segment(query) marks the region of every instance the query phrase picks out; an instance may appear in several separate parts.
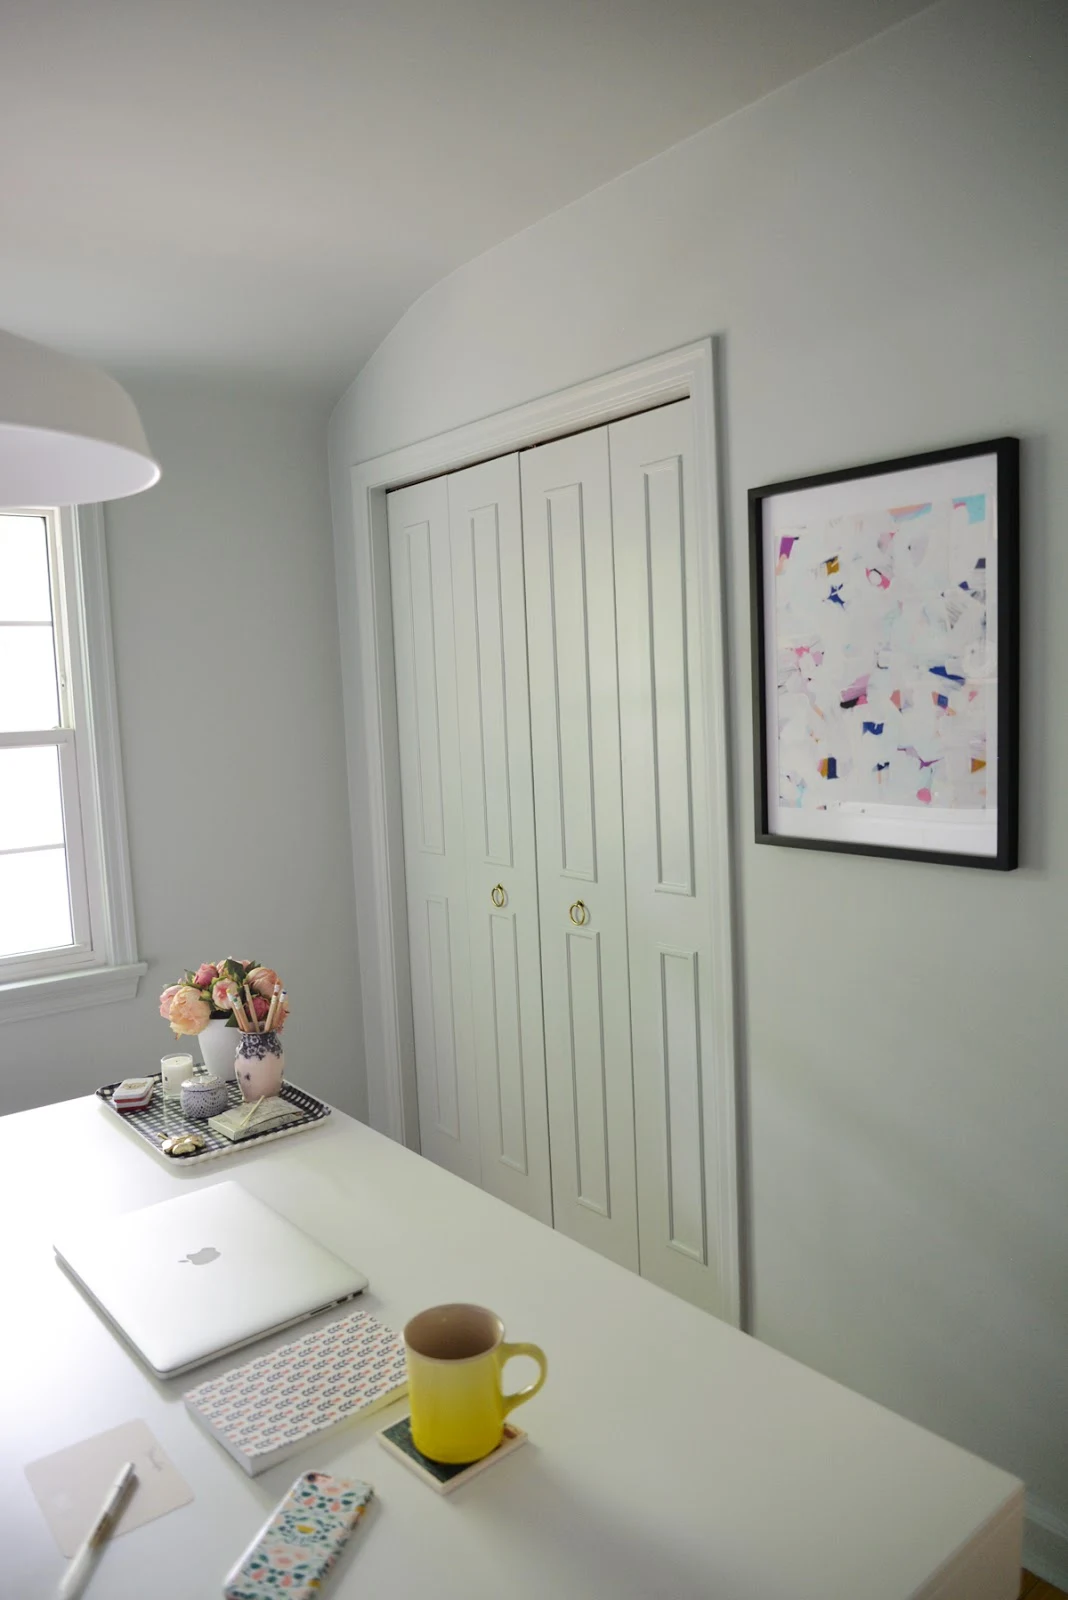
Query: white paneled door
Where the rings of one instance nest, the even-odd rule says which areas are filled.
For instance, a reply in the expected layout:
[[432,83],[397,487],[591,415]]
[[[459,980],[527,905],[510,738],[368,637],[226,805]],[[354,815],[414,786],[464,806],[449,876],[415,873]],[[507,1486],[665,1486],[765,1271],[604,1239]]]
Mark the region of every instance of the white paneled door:
[[684,400],[398,491],[387,496],[420,1137],[423,1154],[698,1305],[734,1318],[732,1182],[716,1165],[733,1140],[729,999],[723,938],[729,938],[723,821],[725,785],[709,754],[722,746],[712,698],[721,693],[713,596],[716,567],[700,541],[694,475],[693,405]]
[[461,775],[447,482],[442,478],[391,493],[387,499],[402,792],[408,923],[421,1149],[430,1159],[477,1184],[482,1180],[474,1057],[468,917],[468,870]]
[[719,1148],[717,1072],[730,1072],[730,1062],[713,1062],[711,935],[713,898],[726,888],[713,882],[707,818],[712,797],[708,794],[700,564],[694,508],[691,404],[684,401],[616,423],[609,428],[618,628],[622,646],[619,653],[627,902],[641,1274],[715,1312],[728,1308],[716,1249],[719,1231],[713,1211],[717,1187],[708,1171],[709,1153]]
[[612,529],[607,430],[599,429],[531,449],[521,455],[523,525],[547,1078],[555,1226],[634,1270],[638,1265],[630,1015],[624,869]]
[[540,950],[526,647],[526,619],[518,459],[514,454],[451,475],[448,480],[460,752],[464,806],[474,1057],[478,1093],[482,1186],[549,1224],[553,1221],[546,1105]]

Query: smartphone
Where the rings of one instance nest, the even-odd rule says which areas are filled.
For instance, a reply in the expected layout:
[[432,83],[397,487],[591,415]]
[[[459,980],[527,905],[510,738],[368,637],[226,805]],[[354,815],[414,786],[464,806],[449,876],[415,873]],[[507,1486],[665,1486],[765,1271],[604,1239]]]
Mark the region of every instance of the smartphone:
[[289,1600],[316,1600],[329,1574],[374,1495],[373,1487],[363,1481],[338,1479],[320,1471],[303,1473],[226,1578],[223,1591],[225,1600],[277,1600],[281,1588]]

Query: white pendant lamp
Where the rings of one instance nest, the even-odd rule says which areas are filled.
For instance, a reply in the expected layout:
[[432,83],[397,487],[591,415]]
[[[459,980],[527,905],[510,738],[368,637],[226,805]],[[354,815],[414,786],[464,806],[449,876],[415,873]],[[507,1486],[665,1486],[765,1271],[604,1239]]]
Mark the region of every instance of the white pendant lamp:
[[126,497],[153,486],[161,471],[150,451],[135,405],[122,387],[102,370],[0,329],[0,508],[92,503]]

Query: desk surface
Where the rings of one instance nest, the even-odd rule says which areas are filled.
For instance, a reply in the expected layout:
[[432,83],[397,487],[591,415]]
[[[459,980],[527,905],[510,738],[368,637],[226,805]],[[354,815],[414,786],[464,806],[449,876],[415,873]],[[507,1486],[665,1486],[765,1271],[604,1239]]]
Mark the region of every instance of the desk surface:
[[[21,1471],[25,1463],[127,1420],[145,1418],[195,1492],[195,1502],[112,1543],[88,1592],[105,1600],[206,1600],[298,1472],[315,1467],[371,1480],[379,1498],[328,1592],[339,1597],[552,1600],[687,1600],[1013,1600],[1017,1592],[1023,1492],[1016,1479],[831,1382],[568,1240],[342,1115],[296,1139],[244,1153],[221,1166],[174,1172],[157,1162],[91,1098],[0,1119],[0,1189],[6,1238],[0,1346],[0,1592],[28,1600],[52,1594],[65,1567]],[[451,1300],[483,1302],[502,1314],[509,1336],[543,1344],[551,1362],[547,1388],[517,1416],[531,1436],[527,1447],[446,1499],[434,1495],[377,1445],[373,1434],[406,1410],[400,1403],[252,1480],[185,1413],[183,1390],[268,1347],[263,1343],[169,1384],[155,1380],[125,1348],[53,1260],[50,1241],[74,1210],[103,1218],[225,1178],[237,1179],[368,1273],[367,1308],[397,1329],[420,1307]],[[512,1387],[526,1378],[518,1360],[509,1368]]]

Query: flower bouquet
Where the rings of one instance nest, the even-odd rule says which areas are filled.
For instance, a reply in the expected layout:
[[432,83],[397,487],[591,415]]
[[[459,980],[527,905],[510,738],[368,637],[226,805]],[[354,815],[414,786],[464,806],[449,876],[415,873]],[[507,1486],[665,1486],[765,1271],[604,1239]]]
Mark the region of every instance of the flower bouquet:
[[256,962],[227,958],[221,962],[201,964],[198,969],[185,971],[183,982],[166,987],[160,997],[160,1015],[169,1022],[176,1037],[201,1034],[213,1020],[223,1020],[227,1026],[246,1032],[279,1032],[284,1026],[289,1010],[287,996],[275,971]]

